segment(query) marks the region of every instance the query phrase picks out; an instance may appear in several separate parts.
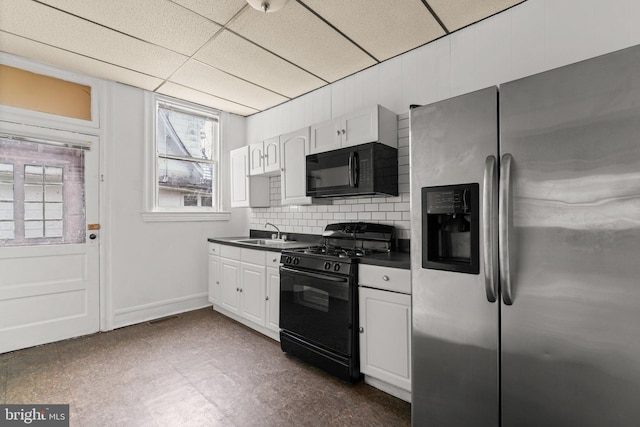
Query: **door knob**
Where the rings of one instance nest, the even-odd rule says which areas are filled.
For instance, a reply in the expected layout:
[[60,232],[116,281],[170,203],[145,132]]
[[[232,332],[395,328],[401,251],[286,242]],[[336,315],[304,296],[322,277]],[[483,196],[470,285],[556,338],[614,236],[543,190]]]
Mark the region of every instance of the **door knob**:
[[359,332],[362,333],[364,332],[364,328],[363,327],[359,327]]

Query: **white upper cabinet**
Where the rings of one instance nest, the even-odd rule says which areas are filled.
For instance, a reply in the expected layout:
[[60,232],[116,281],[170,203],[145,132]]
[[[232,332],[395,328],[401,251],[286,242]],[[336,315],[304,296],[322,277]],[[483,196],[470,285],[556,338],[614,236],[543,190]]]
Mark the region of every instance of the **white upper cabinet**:
[[261,142],[252,144],[249,147],[249,175],[276,175],[280,173],[280,146],[279,137],[277,136]]
[[250,176],[249,169],[249,163],[250,146],[246,146],[230,151],[230,169],[231,207],[270,207],[270,202],[269,181],[269,177]]
[[379,142],[397,148],[397,115],[391,111],[379,105],[371,107],[313,125],[311,127],[309,154],[313,154],[370,142]]
[[309,127],[308,127],[280,136],[281,162],[281,205],[308,205],[312,203],[311,197],[306,197],[306,161],[305,157],[308,151],[309,137]]

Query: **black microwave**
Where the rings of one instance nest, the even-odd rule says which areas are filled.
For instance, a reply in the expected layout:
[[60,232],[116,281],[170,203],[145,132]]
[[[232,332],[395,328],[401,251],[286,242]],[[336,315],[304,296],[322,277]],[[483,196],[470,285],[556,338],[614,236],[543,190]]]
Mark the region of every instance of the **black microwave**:
[[380,143],[368,143],[306,156],[306,195],[314,197],[326,197],[380,195],[398,196],[398,156],[397,149]]

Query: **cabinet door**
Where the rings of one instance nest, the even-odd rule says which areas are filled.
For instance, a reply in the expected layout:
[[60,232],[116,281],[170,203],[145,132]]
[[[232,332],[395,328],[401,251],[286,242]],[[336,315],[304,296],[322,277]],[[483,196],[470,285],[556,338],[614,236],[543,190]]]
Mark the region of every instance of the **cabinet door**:
[[221,295],[221,289],[220,266],[220,257],[211,255],[209,257],[209,268],[208,291],[208,295],[209,301],[215,304],[219,304]]
[[312,154],[329,151],[335,149],[341,148],[342,132],[343,129],[341,125],[342,121],[339,119],[332,119],[311,126],[310,145],[308,154]]
[[241,297],[241,315],[247,319],[261,326],[265,326],[265,304],[266,288],[265,283],[266,267],[247,263],[241,263],[241,285],[240,289]]
[[276,137],[271,138],[264,141],[264,147],[263,151],[264,159],[264,172],[266,173],[279,172],[280,168],[280,139],[277,135]]
[[279,334],[279,308],[280,286],[280,279],[279,270],[276,268],[267,268],[267,300],[266,323],[267,328]]
[[250,194],[249,192],[248,147],[242,147],[242,148],[230,151],[230,162],[231,180],[230,184],[231,190],[231,207],[248,207]]
[[260,142],[249,145],[249,175],[258,175],[264,173],[264,147],[263,142]]
[[342,147],[351,146],[359,144],[378,141],[378,108],[375,106],[368,109],[355,112],[348,114],[343,117],[343,128]]
[[361,371],[365,374],[406,390],[411,390],[411,359],[410,355],[411,341],[411,296],[404,294],[359,287],[360,352]]
[[289,133],[280,137],[281,160],[281,204],[286,205],[293,204],[298,205],[311,204],[311,197],[306,197],[306,160],[305,158],[309,141],[309,126],[297,131]]
[[224,258],[220,258],[220,263],[221,295],[220,302],[222,306],[232,312],[239,314],[240,290],[240,261]]

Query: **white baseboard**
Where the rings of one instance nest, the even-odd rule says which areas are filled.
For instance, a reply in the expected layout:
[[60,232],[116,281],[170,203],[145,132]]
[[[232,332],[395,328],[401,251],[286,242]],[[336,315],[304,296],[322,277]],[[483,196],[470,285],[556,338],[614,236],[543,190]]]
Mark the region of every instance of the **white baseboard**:
[[398,387],[381,380],[365,375],[364,378],[364,382],[389,394],[405,401],[411,403],[411,392]]
[[203,293],[167,300],[120,309],[114,311],[113,322],[113,329],[118,328],[172,315],[205,307],[212,305],[208,300],[208,293]]

